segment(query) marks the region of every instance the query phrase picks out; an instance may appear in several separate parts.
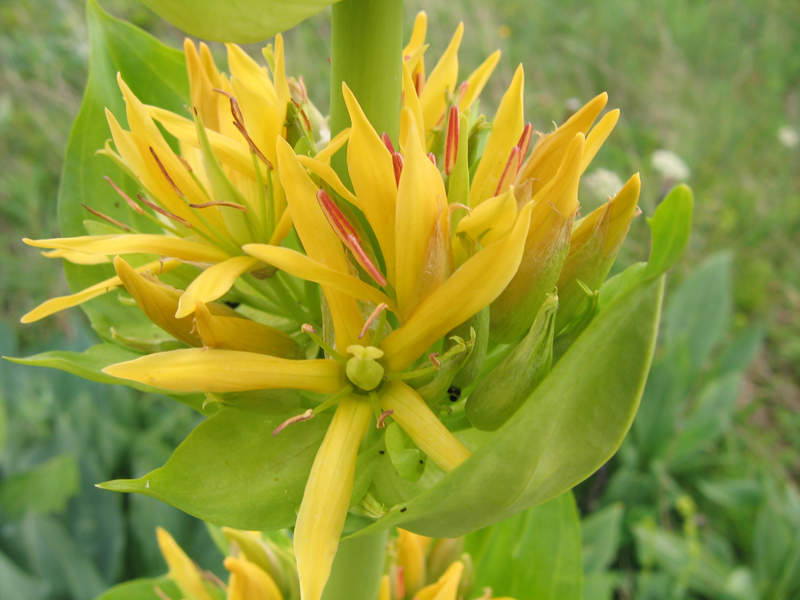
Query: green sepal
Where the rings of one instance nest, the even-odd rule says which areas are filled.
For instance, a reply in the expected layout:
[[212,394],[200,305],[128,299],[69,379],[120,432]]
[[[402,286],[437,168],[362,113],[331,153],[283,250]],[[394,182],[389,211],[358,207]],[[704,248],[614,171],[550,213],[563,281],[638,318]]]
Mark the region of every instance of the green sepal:
[[426,457],[405,432],[397,423],[392,423],[386,428],[385,443],[387,452],[394,467],[402,478],[408,481],[414,482],[418,481],[425,469]]
[[445,400],[453,402],[460,400],[462,388],[454,384],[454,379],[466,363],[469,363],[477,341],[477,335],[474,328],[470,328],[467,332],[470,340],[466,341],[461,336],[455,335],[449,336],[445,343],[452,342],[440,358],[441,365],[430,380],[418,385],[413,381],[408,382],[423,398],[430,407],[435,407]]
[[640,400],[653,354],[660,313],[664,278],[635,286],[597,316],[514,416],[492,435],[472,430],[457,434],[474,454],[464,463],[446,475],[429,463],[420,481],[412,484],[385,477],[387,469],[376,469],[374,490],[376,499],[391,508],[389,514],[357,535],[368,534],[393,526],[401,526],[414,532],[434,537],[454,537],[490,525],[557,496],[589,476],[615,453],[630,428]]
[[485,361],[489,340],[490,310],[487,306],[450,332],[445,340],[443,349],[445,353],[454,343],[450,338],[454,336],[469,340],[474,330],[474,343],[471,352],[453,378],[452,385],[462,390],[471,384],[478,376]]
[[553,343],[558,302],[558,296],[550,295],[540,309],[538,314],[527,335],[502,362],[485,377],[467,399],[465,407],[466,415],[473,427],[483,431],[494,431],[511,418],[549,373],[553,360]]
[[153,497],[206,521],[239,529],[252,530],[280,529],[294,526],[296,515],[314,458],[332,418],[323,414],[307,421],[290,426],[273,438],[272,431],[285,420],[283,416],[264,415],[237,410],[223,409],[197,426],[176,450],[166,464],[139,479],[111,481],[97,486],[114,491],[138,493]]

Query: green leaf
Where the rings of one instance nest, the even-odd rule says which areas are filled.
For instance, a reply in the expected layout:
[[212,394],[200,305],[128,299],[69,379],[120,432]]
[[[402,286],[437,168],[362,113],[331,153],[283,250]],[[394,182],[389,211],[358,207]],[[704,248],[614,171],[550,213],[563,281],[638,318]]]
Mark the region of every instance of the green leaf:
[[144,4],[175,26],[194,36],[220,42],[251,43],[261,41],[293,27],[305,19],[339,0],[141,0]]
[[624,509],[622,503],[615,503],[592,514],[582,521],[583,554],[584,562],[584,571],[587,576],[594,574],[604,573],[609,566],[615,561],[619,549],[621,528]]
[[[176,598],[180,597],[180,592],[176,584],[167,576],[150,579],[141,579],[128,582],[115,586],[96,598],[96,600],[162,600],[166,597],[171,598]],[[164,595],[159,595],[155,588],[158,588]]]
[[1,392],[0,394],[0,458],[2,458],[4,448],[7,435],[7,421],[8,423],[7,411],[4,398]]
[[475,569],[475,589],[491,588],[494,596],[510,596],[518,600],[583,600],[583,577],[580,521],[573,494],[567,492],[541,505],[531,508],[489,529],[467,536],[465,549],[473,557]]
[[587,575],[584,581],[584,600],[611,600],[615,599],[614,592],[623,579],[617,572],[600,572]]
[[648,279],[657,277],[665,272],[674,264],[684,251],[689,241],[694,203],[692,191],[687,185],[681,184],[672,189],[667,195],[656,210],[652,218],[648,220],[652,235],[652,242],[650,258],[647,267],[643,273],[643,277]]
[[66,454],[55,457],[32,469],[0,482],[0,507],[12,519],[19,519],[28,509],[41,514],[64,512],[68,500],[79,492],[80,478],[78,466],[74,456]]
[[[83,203],[144,232],[153,232],[155,226],[129,208],[103,179],[104,175],[110,177],[131,196],[140,188],[110,158],[94,155],[111,136],[104,113],[107,107],[123,124],[125,120],[125,105],[116,81],[117,71],[143,103],[157,105],[180,113],[189,99],[188,78],[182,52],[167,47],[151,36],[132,25],[111,17],[100,8],[95,0],[88,0],[87,5],[87,18],[91,41],[89,78],[80,111],[73,125],[67,149],[58,200],[59,224],[63,236],[85,235],[84,220],[88,214],[83,207]],[[137,307],[121,305],[114,294],[106,294],[82,305],[101,338],[111,340],[110,326],[128,323],[150,323]],[[67,278],[72,290],[77,291],[114,276],[114,269],[109,265],[88,266],[65,263]]]
[[239,529],[254,530],[278,529],[293,526],[314,457],[330,422],[330,416],[320,414],[311,420],[288,427],[274,438],[271,433],[286,418],[228,409],[224,409],[200,424],[177,449],[165,465],[136,480],[117,480],[100,485],[103,489],[144,494],[158,499],[206,521]]
[[399,524],[414,532],[434,537],[455,537],[495,523],[559,495],[590,475],[615,453],[629,429],[639,403],[653,352],[663,290],[663,279],[639,284],[598,315],[515,415],[493,434],[471,431],[457,433],[474,454],[467,461],[445,476],[430,463],[419,483],[411,484],[391,475],[387,469],[376,470],[375,499],[392,508],[388,515],[358,534],[364,534]]
[[386,448],[392,464],[402,478],[414,482],[418,481],[425,468],[426,457],[413,442],[409,436],[400,426],[393,422],[386,428],[385,439]]
[[33,577],[22,570],[0,551],[0,582],[2,582],[3,597],[11,599],[37,600],[41,600],[47,596],[48,590],[48,585],[44,580]]
[[[120,379],[103,373],[102,369],[110,365],[139,358],[141,355],[111,343],[103,343],[91,347],[84,352],[50,351],[29,357],[21,358],[5,358],[12,362],[25,365],[54,368],[71,373],[88,380],[109,384],[129,386],[145,392],[163,394],[164,390],[138,383]],[[185,394],[170,392],[169,395],[201,412],[205,397],[197,394]]]

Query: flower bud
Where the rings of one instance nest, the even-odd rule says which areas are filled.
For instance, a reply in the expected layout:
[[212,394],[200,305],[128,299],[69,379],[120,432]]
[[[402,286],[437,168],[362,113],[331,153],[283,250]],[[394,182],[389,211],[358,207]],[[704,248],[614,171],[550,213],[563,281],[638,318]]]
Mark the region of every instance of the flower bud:
[[579,286],[581,282],[592,291],[599,289],[611,268],[628,231],[631,221],[637,214],[637,205],[640,189],[639,174],[634,174],[618,194],[603,205],[576,223],[571,236],[570,248],[557,284],[560,301],[560,306],[556,321],[556,329],[559,333],[580,312],[587,299],[587,293]]
[[528,334],[498,366],[488,374],[468,398],[465,407],[467,417],[472,425],[479,430],[494,431],[507,421],[525,401],[549,372],[551,366],[556,310],[558,306],[558,296],[550,295],[541,308]]
[[459,559],[464,547],[464,537],[457,538],[444,538],[434,541],[432,548],[427,559],[427,571],[428,581],[436,581],[442,576],[450,565]]
[[402,529],[398,529],[397,552],[396,562],[402,569],[402,575],[405,597],[411,598],[426,584],[426,567],[425,556],[431,541],[430,538],[418,535]]
[[472,347],[472,351],[456,373],[452,380],[451,384],[460,390],[465,388],[477,378],[483,365],[487,353],[489,338],[489,307],[486,307],[457,327],[448,335],[443,347],[445,351],[456,343],[451,338],[456,337],[466,340],[474,331],[474,343]]

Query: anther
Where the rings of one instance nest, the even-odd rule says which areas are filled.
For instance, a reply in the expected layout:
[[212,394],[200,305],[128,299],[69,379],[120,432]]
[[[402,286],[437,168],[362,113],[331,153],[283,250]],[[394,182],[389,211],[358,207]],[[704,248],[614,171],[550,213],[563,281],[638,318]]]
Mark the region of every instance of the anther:
[[435,155],[431,152],[427,155],[430,160],[435,167],[436,165],[436,159]]
[[313,409],[309,409],[301,414],[290,418],[285,421],[275,428],[272,434],[273,438],[276,436],[287,427],[293,424],[304,421],[312,419],[315,415]]
[[366,321],[359,335],[358,334],[358,339],[362,339],[366,333],[373,322],[379,317],[382,312],[388,308],[388,305],[385,303],[380,303],[371,314]]
[[459,107],[455,105],[450,108],[448,122],[445,149],[445,165],[444,163],[445,174],[450,175],[456,161],[459,141]]
[[466,95],[469,86],[468,81],[464,81],[459,87],[459,89],[457,99],[457,103],[460,104],[463,100]]
[[519,141],[517,145],[520,149],[520,167],[522,161],[526,157],[530,142],[532,137],[533,129],[532,125],[529,121],[525,126]]
[[387,133],[384,132],[381,136],[381,139],[386,147],[389,151],[390,153],[394,154],[395,151],[392,143]]
[[169,212],[144,198],[141,194],[137,194],[137,198],[144,204],[159,213],[183,225],[188,228],[192,228],[192,224],[184,219],[174,214]]
[[392,415],[394,411],[390,409],[381,413],[377,420],[376,424],[376,428],[381,429],[386,427],[386,421],[388,417]]
[[521,163],[521,149],[516,145],[511,151],[509,158],[499,181],[495,194],[496,196],[505,191],[507,187],[513,183],[515,179]]
[[438,355],[437,351],[432,353],[430,353],[428,357],[429,361],[433,364],[434,370],[438,371],[441,367],[441,362],[437,359]]
[[392,154],[394,173],[395,173],[396,183],[399,188],[399,185],[404,163],[402,155],[396,152]]
[[308,334],[316,334],[318,333],[316,329],[311,325],[306,323],[301,326],[301,332]]
[[144,215],[144,210],[138,205],[123,191],[107,176],[102,176],[112,187],[126,202],[134,211],[141,215]]
[[200,209],[209,207],[214,206],[224,206],[234,208],[243,212],[247,213],[247,207],[237,203],[232,202],[220,201],[211,201],[201,204],[189,204],[190,208]]
[[338,207],[323,189],[317,191],[318,201],[326,218],[339,239],[354,255],[357,261],[372,278],[382,287],[387,285],[386,279],[361,246],[361,242],[355,230]]

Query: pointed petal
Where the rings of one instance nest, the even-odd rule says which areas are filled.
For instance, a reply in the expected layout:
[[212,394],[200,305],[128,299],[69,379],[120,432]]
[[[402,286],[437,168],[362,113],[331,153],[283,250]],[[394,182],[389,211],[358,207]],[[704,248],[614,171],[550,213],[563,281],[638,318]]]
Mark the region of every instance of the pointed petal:
[[200,56],[192,39],[186,38],[184,42],[184,48],[190,85],[191,106],[199,110],[203,120],[208,128],[215,131],[219,131],[219,116],[217,110],[217,101],[216,94],[213,90],[215,86],[211,81],[205,70]]
[[425,43],[427,28],[427,16],[424,11],[420,11],[416,15],[411,37],[408,44],[403,51],[403,56],[409,56],[412,54]]
[[513,226],[517,218],[517,205],[513,188],[502,194],[485,201],[472,210],[470,214],[462,218],[456,229],[456,234],[464,232],[474,241],[479,241],[484,248],[504,236]]
[[334,170],[330,165],[308,156],[298,154],[297,158],[300,163],[313,173],[329,184],[333,190],[349,202],[357,206],[359,205],[356,197],[344,184]]
[[432,584],[422,589],[415,598],[415,600],[457,600],[458,596],[459,586],[464,567],[463,562],[457,561],[450,565],[446,571],[435,584]]
[[364,213],[376,236],[385,260],[390,282],[393,277],[395,265],[394,246],[395,210],[397,199],[397,186],[395,182],[392,156],[379,136],[372,127],[349,88],[343,83],[343,95],[351,120],[351,134],[347,152],[347,161],[348,169],[356,196],[359,200],[358,205]]
[[487,83],[500,59],[501,51],[498,50],[493,53],[468,77],[466,91],[458,106],[463,111],[469,108],[475,102]]
[[[444,211],[446,217],[446,195],[440,173],[427,157],[415,126],[409,126],[407,139],[404,144],[405,155],[403,168],[397,193],[396,222],[396,267],[395,288],[397,292],[397,303],[403,313],[408,306],[415,303],[419,280],[426,265],[426,260],[432,237],[437,226],[437,222]],[[408,119],[413,123],[414,119],[410,110],[407,108],[402,111],[401,119]],[[443,232],[450,229],[442,227]]]
[[583,174],[597,153],[616,125],[619,119],[620,113],[620,109],[614,109],[606,114],[590,131],[586,138],[586,144],[583,157],[581,171]]
[[398,423],[420,449],[441,468],[446,472],[450,472],[470,457],[470,453],[456,437],[446,428],[420,395],[412,388],[400,381],[391,381],[385,383],[380,393],[381,410],[392,411],[391,418]]
[[267,389],[299,389],[322,393],[335,393],[346,385],[343,368],[336,361],[323,359],[315,360],[291,360],[247,352],[201,348],[170,351],[143,356],[135,360],[106,367],[103,372],[122,379],[136,381],[171,391],[223,393]]
[[372,409],[369,402],[350,395],[341,400],[313,464],[305,490],[295,529],[294,544],[303,600],[319,600],[330,573],[332,563],[337,550],[353,488],[357,453],[372,416]]
[[281,122],[285,121],[287,106],[291,99],[290,93],[285,70],[284,42],[282,34],[278,33],[275,39],[275,46],[274,57],[275,63],[274,82],[277,99],[277,105]]
[[[418,130],[419,140],[425,140],[425,124],[421,104],[408,66],[404,63],[402,67],[402,75],[403,107],[409,108],[414,116],[413,124],[414,122]],[[408,119],[401,120],[400,140],[406,140],[408,134],[406,128],[413,122]]]
[[73,264],[93,265],[109,263],[110,261],[106,256],[100,255],[85,254],[85,253],[64,249],[58,249],[45,252],[42,252],[42,255],[48,258],[61,258]]
[[351,275],[336,271],[294,250],[282,247],[260,244],[251,244],[243,247],[244,251],[260,260],[296,277],[338,290],[356,299],[372,302],[376,304],[386,303],[392,311],[396,310],[394,302],[382,291]]
[[234,44],[226,43],[228,63],[231,77],[235,77],[243,81],[252,90],[265,98],[274,105],[277,106],[278,102],[276,90],[267,72],[266,68],[261,66],[240,47]]
[[228,600],[283,600],[283,597],[277,585],[270,575],[254,564],[240,558],[229,556],[224,559],[224,566],[231,574],[228,589]]
[[70,238],[58,238],[39,240],[22,239],[26,244],[40,248],[53,248],[69,250],[89,254],[114,255],[137,253],[154,254],[193,262],[214,263],[226,260],[229,256],[225,251],[208,244],[168,235],[146,234],[122,234],[118,235],[84,236]]
[[315,157],[319,162],[329,163],[333,155],[347,143],[351,134],[351,128],[346,128],[339,133],[330,140],[323,150],[317,153]]
[[506,238],[477,253],[463,264],[443,285],[421,303],[403,326],[390,334],[380,346],[385,352],[385,364],[389,372],[403,370],[421,355],[438,339],[492,302],[503,290],[513,277],[520,263],[530,223],[531,204],[520,211],[515,227]]
[[431,539],[402,529],[398,528],[397,550],[396,561],[397,565],[402,568],[403,585],[405,589],[406,595],[414,596],[423,586],[426,580],[426,555]]
[[[118,275],[110,278],[74,294],[50,299],[41,304],[26,314],[20,319],[21,323],[29,323],[34,322],[67,308],[73,307],[115,289],[123,284]],[[134,269],[138,272],[150,270],[160,273],[166,272],[180,265],[181,261],[169,260],[164,262],[155,261]]]
[[209,302],[217,299],[229,291],[239,276],[254,269],[260,264],[259,260],[249,256],[238,256],[226,260],[204,270],[187,288],[181,297],[176,315],[178,318],[187,316],[194,312],[196,302]]
[[[276,164],[275,145],[277,137],[282,134],[284,119],[279,110],[265,98],[248,88],[244,82],[234,76],[231,80],[231,85],[241,110],[247,132],[250,136],[258,149],[264,154],[271,164]],[[251,176],[253,171],[251,161]]]
[[474,208],[484,201],[494,195],[512,149],[518,143],[524,128],[523,112],[524,73],[521,64],[517,70],[511,84],[502,99],[496,114],[485,149],[472,181],[470,195],[470,206]]
[[195,564],[183,551],[168,532],[160,527],[157,527],[157,539],[162,554],[169,568],[169,577],[175,581],[183,595],[194,600],[213,600],[212,596],[203,583],[203,577],[199,569]]
[[[347,262],[342,246],[323,214],[316,197],[318,189],[297,159],[291,147],[282,137],[278,139],[278,170],[286,193],[296,230],[309,257],[342,274],[349,274]],[[330,307],[336,335],[336,346],[342,350],[356,342],[364,322],[355,299],[334,289],[323,286],[323,291]]]
[[447,107],[447,96],[454,92],[458,76],[458,51],[463,36],[464,24],[460,23],[450,43],[437,64],[426,81],[420,97],[426,130],[426,142],[433,128],[438,126],[444,115]]

